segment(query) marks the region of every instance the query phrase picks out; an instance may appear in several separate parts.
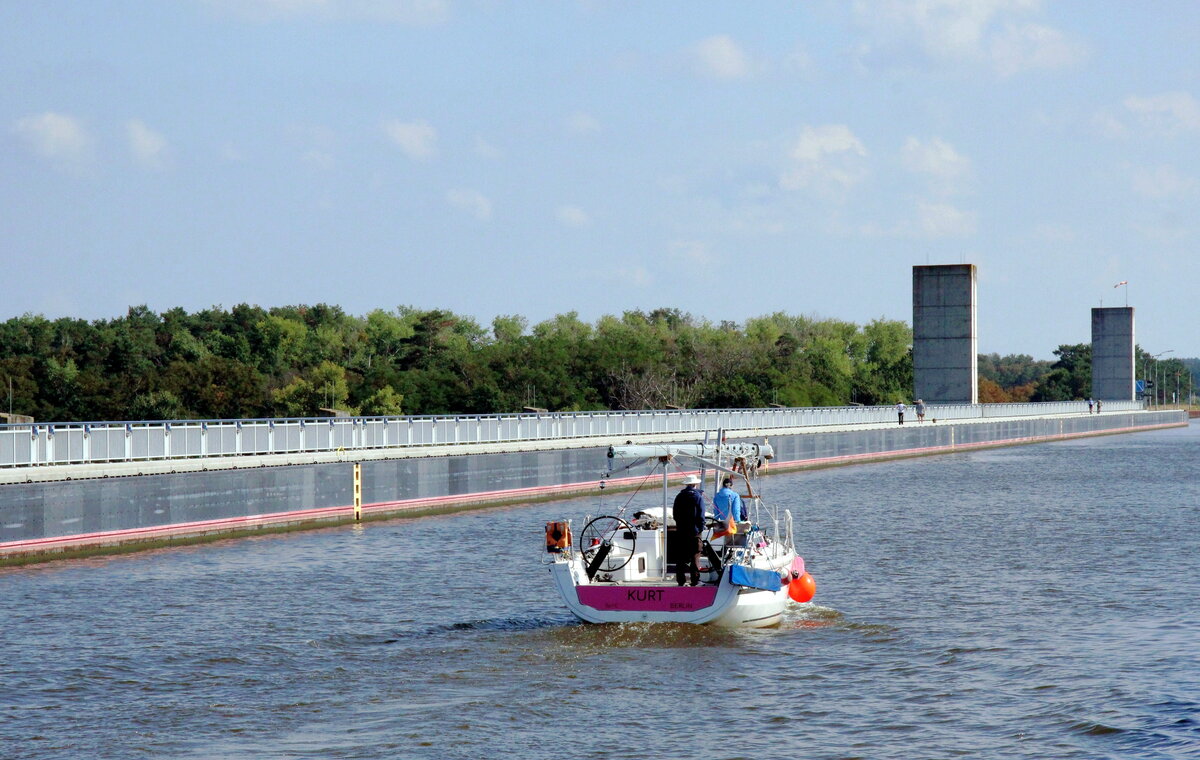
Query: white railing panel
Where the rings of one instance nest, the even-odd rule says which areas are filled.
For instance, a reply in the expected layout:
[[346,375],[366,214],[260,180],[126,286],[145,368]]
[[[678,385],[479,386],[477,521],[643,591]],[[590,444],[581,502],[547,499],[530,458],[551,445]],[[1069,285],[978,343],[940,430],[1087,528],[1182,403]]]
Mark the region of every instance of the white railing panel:
[[18,456],[18,441],[24,442],[28,440],[29,434],[28,430],[7,429],[0,431],[0,467],[10,467],[28,463],[29,459],[27,447],[22,456]]

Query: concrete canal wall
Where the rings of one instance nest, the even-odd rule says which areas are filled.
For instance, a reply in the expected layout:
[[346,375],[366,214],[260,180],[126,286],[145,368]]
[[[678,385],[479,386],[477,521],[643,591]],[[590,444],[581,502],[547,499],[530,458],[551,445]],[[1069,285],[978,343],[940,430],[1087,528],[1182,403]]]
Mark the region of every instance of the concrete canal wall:
[[[397,515],[477,504],[509,503],[594,490],[606,465],[606,447],[632,437],[603,437],[337,452],[337,461],[311,454],[277,455],[232,461],[190,459],[147,462],[49,466],[12,472],[0,489],[0,562],[74,553],[309,525],[329,525],[365,517]],[[769,439],[776,451],[772,471],[850,463],[1187,425],[1183,411],[1120,411],[1101,414],[1067,414],[916,424],[831,425],[811,428],[730,430],[730,439]],[[632,435],[639,442],[698,439],[694,433]],[[641,474],[609,482],[624,485],[642,480]]]

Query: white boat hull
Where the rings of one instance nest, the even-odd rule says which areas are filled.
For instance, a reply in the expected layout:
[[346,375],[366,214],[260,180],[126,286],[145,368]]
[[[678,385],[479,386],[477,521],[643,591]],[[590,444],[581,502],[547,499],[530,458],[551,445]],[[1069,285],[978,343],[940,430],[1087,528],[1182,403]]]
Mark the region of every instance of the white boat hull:
[[[790,601],[786,584],[776,591],[733,585],[728,572],[722,573],[719,583],[694,587],[677,585],[672,581],[642,581],[629,583],[589,582],[582,560],[565,558],[549,566],[556,587],[569,609],[583,621],[593,623],[659,622],[711,625],[722,627],[766,627],[779,624]],[[794,553],[779,556],[762,568],[784,573],[791,565]]]

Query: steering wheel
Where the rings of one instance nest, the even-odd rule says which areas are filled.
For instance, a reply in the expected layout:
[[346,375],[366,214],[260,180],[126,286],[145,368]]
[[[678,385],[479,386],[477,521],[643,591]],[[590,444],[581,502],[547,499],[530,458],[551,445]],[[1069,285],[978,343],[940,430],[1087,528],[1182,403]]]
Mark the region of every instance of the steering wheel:
[[[604,545],[608,543],[609,549],[597,570],[601,572],[611,573],[624,567],[632,558],[636,544],[637,532],[630,523],[622,518],[613,516],[599,516],[589,521],[581,531],[579,545],[585,564],[590,566],[593,560]],[[613,543],[612,539],[619,532],[628,532],[633,535],[633,539],[623,539],[621,544]]]

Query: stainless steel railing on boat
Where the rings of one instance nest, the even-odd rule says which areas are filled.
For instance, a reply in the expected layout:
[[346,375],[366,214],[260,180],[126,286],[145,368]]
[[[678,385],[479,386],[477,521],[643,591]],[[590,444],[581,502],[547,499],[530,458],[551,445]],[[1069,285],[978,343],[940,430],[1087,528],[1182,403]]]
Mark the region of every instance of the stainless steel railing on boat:
[[[0,425],[0,468],[274,454],[508,442],[654,434],[702,433],[717,429],[736,431],[895,423],[896,413],[892,406],[539,413],[488,415],[262,419],[244,420],[75,422]],[[956,420],[1088,413],[1086,402],[968,405],[929,405],[926,419]],[[1142,408],[1140,401],[1104,402],[1104,411],[1128,411]]]

